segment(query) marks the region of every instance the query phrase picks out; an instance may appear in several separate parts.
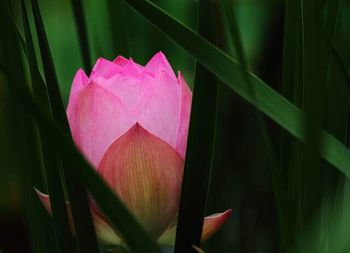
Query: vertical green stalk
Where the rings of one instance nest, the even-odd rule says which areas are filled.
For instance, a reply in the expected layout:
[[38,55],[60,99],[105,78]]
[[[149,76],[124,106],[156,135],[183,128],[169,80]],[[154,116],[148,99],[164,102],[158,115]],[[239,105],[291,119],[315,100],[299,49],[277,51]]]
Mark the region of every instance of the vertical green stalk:
[[14,29],[14,25],[8,4],[5,0],[0,0],[0,32],[5,36],[0,42],[0,87],[4,93],[4,97],[7,111],[6,114],[8,120],[11,143],[8,143],[7,148],[10,149],[14,159],[13,164],[17,169],[16,174],[18,175],[19,185],[22,203],[22,207],[26,215],[33,252],[46,252],[49,248],[49,224],[47,219],[43,217],[44,211],[36,196],[33,188],[35,183],[42,183],[42,179],[40,171],[41,165],[40,158],[37,153],[38,143],[36,140],[36,132],[34,127],[32,118],[27,114],[23,112],[19,106],[20,101],[13,86],[21,85],[26,87],[27,83],[24,74],[20,46],[17,35]]
[[[327,0],[326,15],[324,28],[324,32],[326,39],[325,55],[326,59],[326,95],[325,118],[324,123],[325,129],[331,133],[342,142],[346,144],[347,130],[348,132],[349,95],[347,81],[346,81],[349,76],[349,72],[344,70],[344,64],[339,62],[340,57],[332,57],[332,52],[336,51],[334,45],[332,46],[333,41],[339,41],[341,33],[338,24],[342,4],[343,0]],[[323,201],[322,217],[323,231],[322,236],[324,248],[329,251],[331,248],[330,244],[331,240],[330,228],[338,217],[342,210],[343,206],[344,188],[345,184],[350,181],[345,178],[343,174],[335,170],[333,166],[325,164],[324,196]],[[346,74],[345,79],[342,75]],[[344,203],[346,207],[347,203]]]
[[[195,245],[199,246],[201,237],[203,222],[203,218],[205,214],[206,203],[212,163],[212,159],[215,133],[216,109],[217,105],[217,81],[216,77],[197,62],[196,67],[191,116],[187,153],[184,172],[176,236],[175,253],[195,252],[192,246]],[[209,0],[200,0],[198,13],[199,17],[199,32],[202,36],[211,41],[215,41],[213,3]]]
[[[304,29],[303,25],[304,21],[303,12],[302,0],[287,0],[285,6],[284,42],[283,63],[282,88],[282,94],[288,99],[298,106],[302,106],[304,81],[304,50],[303,46],[304,40]],[[304,145],[284,131],[281,131],[280,140],[280,145],[279,160],[284,178],[283,182],[286,189],[285,195],[286,203],[284,224],[283,232],[281,236],[282,240],[282,245],[286,252],[294,252],[296,249],[296,237],[300,231],[300,222],[298,213],[300,209],[301,191],[302,171],[301,160],[303,155],[301,150]]]
[[[47,180],[52,212],[56,238],[57,247],[60,252],[73,252],[73,241],[71,235],[68,217],[62,185],[59,164],[58,158],[54,151],[48,147],[47,142],[50,141],[47,136],[40,135],[41,140],[44,164],[46,171]],[[37,95],[44,96],[43,99],[46,100],[48,108],[45,110],[49,110],[48,100],[44,91],[43,92],[44,83],[39,74],[36,62],[35,53],[29,28],[29,24],[24,1],[22,1],[22,11],[24,27],[26,39],[26,47],[29,63],[30,61],[30,72],[33,89],[33,93]]]
[[301,191],[300,200],[300,207],[297,213],[298,218],[300,222],[299,226],[298,239],[299,250],[303,253],[309,237],[312,235],[319,238],[315,245],[314,252],[321,252],[325,249],[322,240],[323,226],[314,228],[320,222],[317,217],[320,210],[322,215],[322,200],[327,192],[327,179],[324,168],[324,164],[318,156],[319,151],[322,150],[323,143],[321,139],[321,134],[320,130],[315,130],[314,125],[319,126],[323,126],[324,124],[326,93],[327,53],[325,49],[325,38],[323,30],[324,20],[325,0],[305,0],[302,2],[303,14],[302,12],[304,35],[303,51],[304,53],[304,79],[303,100],[302,107],[310,119],[310,124],[304,125],[305,137],[310,145],[306,147],[300,147],[303,153],[301,167],[302,168],[300,182]]
[[[90,209],[88,202],[86,191],[76,178],[72,175],[70,166],[72,166],[67,158],[58,153],[58,157],[61,161],[62,171],[65,179],[75,228],[75,232],[79,248],[81,252],[98,252],[98,246],[93,224]],[[36,0],[31,0],[36,29],[46,81],[49,100],[52,114],[54,121],[60,124],[67,135],[70,135],[68,123],[61,98],[56,74],[47,39],[42,20],[38,4]],[[59,181],[59,171],[55,180]]]

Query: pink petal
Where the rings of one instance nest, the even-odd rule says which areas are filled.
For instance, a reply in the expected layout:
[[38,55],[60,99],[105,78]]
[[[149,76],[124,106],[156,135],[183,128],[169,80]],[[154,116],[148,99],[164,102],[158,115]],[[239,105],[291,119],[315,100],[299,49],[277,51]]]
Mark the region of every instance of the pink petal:
[[[99,214],[94,208],[91,208],[93,220],[97,237],[102,241],[108,244],[116,245],[120,245],[121,243],[121,239]],[[36,190],[38,196],[41,201],[50,214],[52,213],[51,210],[50,200],[49,195],[44,194],[40,191]],[[68,213],[69,217],[69,221],[72,229],[74,231],[72,214],[71,211],[70,203],[66,201],[66,206]]]
[[74,95],[75,94],[85,87],[89,82],[90,81],[88,77],[86,76],[85,72],[81,69],[79,69],[76,74],[74,78],[73,83],[71,89],[70,96]]
[[142,126],[153,134],[166,142],[174,148],[176,148],[177,140],[178,123],[180,111],[180,91],[178,83],[174,80],[165,72],[160,72],[153,80],[146,92],[135,109],[136,119]]
[[231,215],[232,214],[232,210],[230,209],[222,213],[215,214],[205,217],[204,222],[201,241],[205,241],[218,231]]
[[166,72],[172,79],[176,79],[175,73],[174,72],[166,57],[162,52],[157,52],[146,65],[144,70],[151,73],[155,76],[156,76],[161,72]]
[[106,80],[100,79],[95,81],[99,83],[103,83],[103,87],[117,97],[118,97],[125,107],[132,110],[135,106],[140,100],[149,86],[148,84],[141,81],[137,78],[126,74],[118,74]]
[[[46,209],[50,214],[52,213],[51,206],[50,202],[49,195],[45,194],[40,191],[36,189],[35,190],[40,200]],[[67,201],[67,208],[69,204]]]
[[122,73],[125,75],[136,77],[140,77],[141,73],[142,73],[142,69],[143,67],[137,64],[136,64],[131,58],[128,63],[124,66],[121,72]]
[[117,56],[117,57],[113,62],[118,65],[118,66],[123,67],[129,63],[129,60],[125,58],[122,56]]
[[130,117],[128,112],[120,100],[112,94],[97,84],[92,82],[88,85],[75,96],[70,99],[67,110],[67,114],[74,142],[91,164],[97,168],[98,165],[103,155],[109,146],[120,136],[135,123]]
[[183,161],[176,151],[165,142],[143,129],[139,124],[136,124],[111,145],[103,157],[99,166],[98,171],[131,211],[150,234],[150,235],[157,239],[166,229],[175,217],[178,206],[183,169]]
[[180,86],[181,96],[181,106],[179,119],[178,124],[178,131],[177,136],[176,149],[182,157],[183,158],[185,158],[186,151],[187,145],[187,141],[188,133],[190,118],[191,109],[192,93],[185,80],[181,72],[179,72],[178,75],[178,81]]
[[[220,213],[212,215],[205,217],[203,226],[202,235],[201,241],[204,242],[205,241],[218,231],[231,215],[232,211],[233,210],[229,209],[222,213]],[[176,229],[178,228],[175,226],[171,226],[158,240],[159,243],[165,245],[174,245],[175,243]]]
[[107,60],[103,58],[99,58],[96,62],[95,65],[92,70],[90,77],[90,79],[94,79],[98,77],[100,77],[109,78],[118,73],[120,73],[123,68],[118,64],[115,63]]
[[134,61],[132,58],[129,58],[129,61],[133,63],[139,71],[142,71],[144,68],[145,67],[135,62]]

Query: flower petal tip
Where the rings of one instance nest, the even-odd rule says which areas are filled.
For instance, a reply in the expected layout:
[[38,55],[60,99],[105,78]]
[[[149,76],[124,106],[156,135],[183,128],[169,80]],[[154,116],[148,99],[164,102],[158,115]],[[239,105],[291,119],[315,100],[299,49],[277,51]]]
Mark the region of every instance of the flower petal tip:
[[88,84],[90,80],[86,74],[83,69],[79,68],[77,71],[73,80],[73,84],[71,88],[71,97],[74,93],[75,94],[83,88]]
[[49,195],[43,193],[36,188],[34,188],[35,191],[38,197],[42,203],[49,213],[51,213],[51,207]]
[[121,67],[123,67],[129,63],[129,60],[126,58],[122,56],[117,56],[113,62]]
[[167,73],[172,77],[170,78],[176,79],[175,73],[174,72],[169,62],[163,52],[159,51],[152,57],[146,65],[145,68],[145,70],[150,72],[155,75],[159,74],[158,73],[163,71]]
[[[203,242],[207,240],[208,239],[219,230],[231,215],[233,210],[229,209],[222,213],[219,213],[215,214],[205,217],[203,224],[202,234],[201,241]],[[162,245],[174,245],[175,243],[175,238],[176,234],[177,226],[173,226],[169,228],[168,229],[168,230],[163,233],[162,236],[158,239],[158,243]]]
[[222,213],[219,213],[215,214],[205,217],[204,222],[202,234],[202,241],[205,241],[218,231],[226,222],[231,215],[232,213],[232,209],[229,209]]

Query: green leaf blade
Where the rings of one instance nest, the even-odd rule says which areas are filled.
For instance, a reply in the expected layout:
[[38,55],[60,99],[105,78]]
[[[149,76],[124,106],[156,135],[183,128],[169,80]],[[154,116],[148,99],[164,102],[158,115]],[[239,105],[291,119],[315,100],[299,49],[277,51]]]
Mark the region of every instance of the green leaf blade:
[[[79,249],[83,252],[98,252],[99,250],[92,219],[86,191],[83,187],[72,174],[70,161],[64,156],[57,154],[58,155],[57,159],[61,160],[62,171],[65,178],[73,219]],[[38,4],[36,0],[31,0],[36,29],[46,81],[49,100],[53,119],[61,124],[68,135],[70,134],[68,123],[60,94],[58,82],[45,31]],[[51,183],[56,184],[63,184],[59,181],[60,175],[59,170],[53,177]],[[46,141],[46,147],[55,150],[55,147],[49,143],[52,136],[48,135]],[[62,211],[62,207],[52,208],[53,212]]]
[[[178,253],[193,252],[193,245],[200,246],[203,223],[203,219],[205,214],[207,197],[212,166],[213,150],[215,139],[216,114],[217,110],[217,81],[216,77],[199,63],[196,63],[195,79],[189,131],[188,144],[186,155],[181,197],[176,235],[175,252]],[[213,12],[214,8],[210,1],[202,0],[199,3],[199,32],[209,40],[214,41],[215,37],[215,24]]]
[[[242,80],[243,76],[242,68],[238,63],[187,27],[155,5],[147,0],[123,0],[143,15],[169,37],[195,57],[204,66],[224,82],[233,90],[250,103],[254,103],[244,87]],[[256,92],[256,107],[295,137],[300,140],[306,142],[303,130],[303,125],[307,123],[312,125],[306,118],[304,113],[298,108],[274,90],[253,74],[250,72],[249,77]],[[322,136],[328,139],[323,141],[331,144],[332,149],[344,149],[349,155],[340,159],[332,151],[326,152],[322,152],[322,157],[332,164],[341,171],[348,177],[350,176],[350,152],[338,140],[322,131]],[[320,126],[314,126],[316,129]],[[344,161],[348,162],[347,166]]]

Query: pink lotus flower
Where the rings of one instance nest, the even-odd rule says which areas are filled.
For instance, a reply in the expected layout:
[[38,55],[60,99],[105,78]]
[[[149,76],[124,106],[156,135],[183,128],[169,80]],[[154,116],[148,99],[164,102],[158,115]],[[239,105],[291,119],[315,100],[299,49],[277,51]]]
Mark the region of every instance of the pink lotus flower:
[[[189,123],[192,94],[181,73],[176,76],[164,55],[160,51],[143,67],[119,55],[113,62],[99,58],[88,78],[81,69],[76,73],[70,95],[67,114],[74,142],[87,159],[95,168],[153,238],[158,240],[162,244],[173,244],[176,230],[175,224],[178,209]],[[93,207],[92,212],[97,235],[104,242],[119,245],[121,241],[118,233],[109,226],[107,221],[97,208]],[[202,240],[205,240],[217,231],[231,214],[231,210],[204,218]],[[48,211],[50,207],[48,195],[38,194]]]

